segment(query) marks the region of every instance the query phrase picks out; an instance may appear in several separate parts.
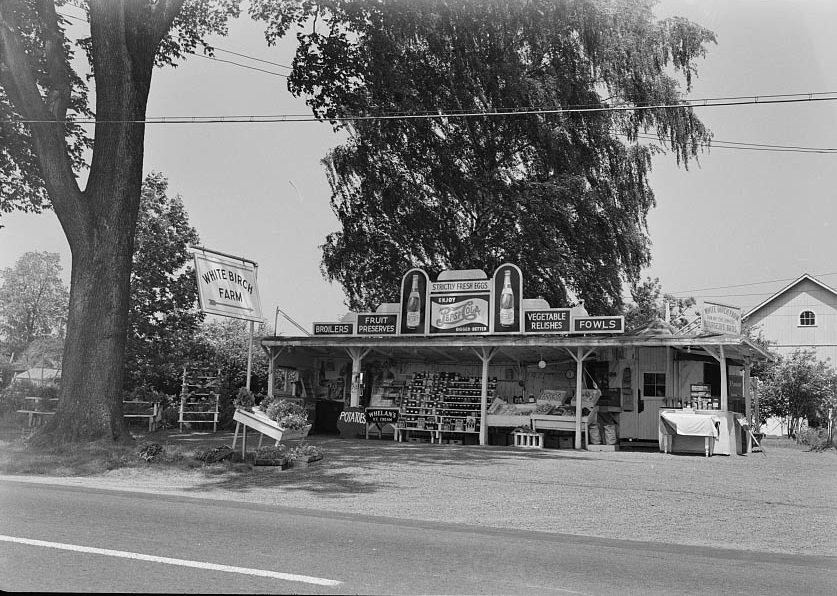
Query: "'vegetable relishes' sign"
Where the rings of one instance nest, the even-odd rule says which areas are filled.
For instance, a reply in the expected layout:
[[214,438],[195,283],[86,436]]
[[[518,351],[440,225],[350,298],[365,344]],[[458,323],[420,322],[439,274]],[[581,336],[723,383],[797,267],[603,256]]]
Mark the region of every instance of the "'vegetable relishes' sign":
[[574,333],[594,334],[595,333],[624,333],[624,316],[591,316],[589,317],[576,317],[572,319],[572,328]]
[[571,310],[568,308],[559,308],[557,309],[535,310],[528,310],[524,312],[524,329],[526,333],[570,333],[570,314]]

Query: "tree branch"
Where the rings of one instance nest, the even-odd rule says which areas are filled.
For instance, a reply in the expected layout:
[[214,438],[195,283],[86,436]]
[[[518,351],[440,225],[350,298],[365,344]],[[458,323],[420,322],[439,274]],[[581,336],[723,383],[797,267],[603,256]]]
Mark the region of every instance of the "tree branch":
[[47,97],[46,105],[56,121],[61,121],[65,120],[71,92],[69,72],[65,57],[63,43],[63,33],[58,29],[57,17],[53,0],[42,0],[39,11],[42,24],[48,73],[50,82],[50,87]]
[[[64,116],[68,99],[64,101],[64,108],[59,110],[61,121],[56,121],[56,116],[47,107],[39,91],[32,64],[24,49],[20,36],[20,28],[15,15],[21,4],[12,0],[3,0],[0,6],[0,81],[16,111],[27,120],[36,121],[28,124],[32,141],[52,205],[72,246],[80,221],[84,214],[84,204],[75,176],[66,146]],[[53,72],[54,61],[50,57],[47,64],[51,80],[59,80],[62,74]],[[58,49],[48,50],[48,54],[63,51],[56,22],[52,31],[59,35]],[[65,63],[59,59],[60,69],[67,76]],[[53,4],[51,10],[52,18],[56,19]]]

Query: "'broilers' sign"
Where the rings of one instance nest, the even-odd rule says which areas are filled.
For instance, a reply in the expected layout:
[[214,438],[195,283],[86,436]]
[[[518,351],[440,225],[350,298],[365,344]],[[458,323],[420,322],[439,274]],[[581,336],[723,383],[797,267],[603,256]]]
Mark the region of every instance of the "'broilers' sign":
[[262,321],[261,305],[256,280],[256,263],[230,258],[204,250],[193,254],[197,278],[201,308],[206,313],[247,320]]

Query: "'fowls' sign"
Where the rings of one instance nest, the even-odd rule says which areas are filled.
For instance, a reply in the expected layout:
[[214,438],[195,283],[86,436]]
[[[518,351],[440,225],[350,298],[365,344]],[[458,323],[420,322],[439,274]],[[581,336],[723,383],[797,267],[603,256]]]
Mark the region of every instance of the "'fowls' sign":
[[572,319],[572,327],[574,333],[592,334],[599,333],[624,333],[625,329],[624,320],[624,316],[590,316],[588,317],[576,317]]
[[254,262],[217,253],[203,249],[194,253],[194,260],[201,310],[206,313],[253,321],[262,321],[262,312],[257,283],[257,268]]

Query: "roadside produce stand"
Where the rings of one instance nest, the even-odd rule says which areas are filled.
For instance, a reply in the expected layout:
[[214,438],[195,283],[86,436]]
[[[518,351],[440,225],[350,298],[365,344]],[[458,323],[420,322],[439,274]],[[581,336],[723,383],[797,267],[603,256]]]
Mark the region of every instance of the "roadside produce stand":
[[[360,424],[357,434],[364,437],[371,428],[379,437],[391,434],[398,441],[512,445],[516,434],[544,435],[544,440],[533,439],[537,447],[601,448],[601,429],[613,442],[646,441],[662,445],[661,412],[689,409],[692,385],[708,386],[713,415],[734,429],[713,442],[714,453],[736,453],[735,417],[750,415],[749,369],[753,361],[773,358],[770,354],[739,333],[700,332],[682,336],[665,325],[656,325],[636,335],[625,335],[623,317],[590,316],[581,308],[552,309],[545,301],[522,299],[522,275],[515,265],[502,265],[490,280],[482,271],[443,272],[434,283],[418,268],[407,272],[402,281],[402,302],[382,305],[373,313],[351,313],[338,322],[314,323],[313,337],[264,337],[261,343],[269,358],[269,395],[275,391],[310,402],[339,401],[345,406],[340,418]],[[362,423],[366,411],[395,410],[392,420]],[[693,445],[675,429],[670,447],[676,451]]]

